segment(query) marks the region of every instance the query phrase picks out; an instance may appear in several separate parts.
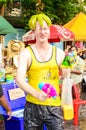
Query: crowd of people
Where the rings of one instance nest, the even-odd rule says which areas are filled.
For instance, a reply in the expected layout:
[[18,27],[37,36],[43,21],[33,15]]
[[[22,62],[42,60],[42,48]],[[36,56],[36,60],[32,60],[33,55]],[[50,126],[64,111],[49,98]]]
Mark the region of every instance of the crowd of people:
[[79,49],[75,46],[71,46],[69,49],[69,51],[76,53],[76,54],[75,58],[76,62],[74,66],[71,70],[71,76],[70,76],[73,80],[74,84],[76,85],[79,90],[80,94],[81,92],[81,88],[82,90],[81,86],[81,82],[82,82],[83,75],[85,68],[85,63],[84,59],[80,56],[80,51],[77,50]]

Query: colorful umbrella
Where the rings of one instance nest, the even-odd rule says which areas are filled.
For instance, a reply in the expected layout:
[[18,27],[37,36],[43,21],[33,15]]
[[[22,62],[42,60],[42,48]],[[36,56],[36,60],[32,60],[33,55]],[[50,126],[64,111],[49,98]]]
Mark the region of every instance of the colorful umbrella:
[[[74,34],[70,31],[64,27],[59,25],[53,25],[51,26],[50,27],[50,38],[48,40],[49,42],[53,42],[66,41],[70,41],[74,39]],[[24,43],[28,44],[29,43],[35,43],[36,41],[34,31],[30,30],[30,31],[24,34],[22,38]]]
[[51,31],[50,35],[50,39],[52,39],[52,38],[57,36],[57,38],[58,36],[60,40],[63,41],[69,41],[74,40],[74,33],[66,28],[60,25],[54,25],[50,26],[50,33]]

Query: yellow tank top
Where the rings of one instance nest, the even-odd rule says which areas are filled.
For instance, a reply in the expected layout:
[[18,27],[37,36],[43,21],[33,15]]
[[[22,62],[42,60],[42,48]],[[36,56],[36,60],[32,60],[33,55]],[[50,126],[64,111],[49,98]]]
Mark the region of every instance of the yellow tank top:
[[[28,81],[32,87],[33,87],[38,91],[43,91],[39,89],[38,85],[41,81],[42,82],[48,83],[54,86],[58,94],[59,95],[59,86],[58,82],[59,76],[59,72],[57,71],[59,71],[57,62],[56,61],[56,50],[54,46],[52,46],[53,50],[52,48],[52,55],[50,59],[48,61],[44,62],[39,62],[36,58],[33,51],[30,46],[28,47],[27,47],[30,52],[32,61],[31,60],[31,64],[29,70],[27,71]],[[52,98],[47,98],[46,101],[43,102],[41,101],[29,94],[27,94],[26,99],[26,100],[35,104],[44,105],[55,106],[59,106],[61,105],[60,96],[57,96],[57,98],[55,99],[51,97]]]

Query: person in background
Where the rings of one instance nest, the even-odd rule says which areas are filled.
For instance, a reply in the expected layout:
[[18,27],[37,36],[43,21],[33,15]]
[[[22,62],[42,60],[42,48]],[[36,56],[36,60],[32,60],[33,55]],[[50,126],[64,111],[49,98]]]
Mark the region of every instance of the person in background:
[[[24,130],[40,130],[44,129],[42,127],[44,123],[48,129],[49,130],[63,130],[64,128],[63,121],[64,123],[63,117],[63,113],[61,107],[61,102],[59,94],[60,90],[59,89],[59,68],[65,56],[65,55],[64,51],[56,47],[51,45],[48,41],[48,39],[50,36],[50,31],[49,26],[51,25],[51,21],[49,17],[44,14],[38,14],[32,16],[29,21],[29,27],[34,31],[36,39],[36,43],[27,47],[20,53],[19,58],[18,66],[17,70],[16,81],[19,87],[25,91],[27,93],[26,98],[26,103],[24,111]],[[46,93],[41,90],[40,90],[38,86],[40,82],[43,82],[48,83],[53,85],[58,95],[56,98],[57,99],[49,98],[48,94],[50,90],[48,90],[48,93]],[[27,72],[28,78],[28,82],[25,81],[25,78]]]
[[68,44],[65,49],[65,53],[69,53],[68,52],[71,47],[72,46]]
[[74,46],[73,45],[70,49],[71,52],[75,52],[76,54],[75,60],[76,58],[76,63],[72,69],[71,70],[71,77],[73,80],[74,84],[76,84],[76,85],[79,90],[79,91],[81,95],[81,86],[82,78],[85,67],[85,63],[83,59],[78,55],[78,48]]
[[83,59],[85,59],[86,55],[85,57],[85,51],[84,50],[80,50],[78,53],[79,56]]
[[8,115],[9,116],[7,120],[10,120],[12,116],[12,112],[10,107],[9,106],[5,97],[3,94],[3,92],[1,84],[0,85],[0,105],[5,108],[6,111]]

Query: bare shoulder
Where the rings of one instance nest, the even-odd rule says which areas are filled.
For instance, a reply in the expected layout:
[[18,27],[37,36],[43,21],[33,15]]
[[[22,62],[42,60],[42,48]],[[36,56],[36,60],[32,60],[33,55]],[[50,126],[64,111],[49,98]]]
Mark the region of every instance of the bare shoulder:
[[[26,48],[22,51],[21,52],[19,56],[19,60],[18,64],[19,62],[19,67],[21,68],[26,68],[30,66],[31,62],[31,56],[29,51],[28,48]],[[20,66],[21,66],[22,67],[20,67]]]
[[30,52],[29,52],[28,48],[25,48],[22,52],[21,50],[20,57],[29,57],[30,56]]

